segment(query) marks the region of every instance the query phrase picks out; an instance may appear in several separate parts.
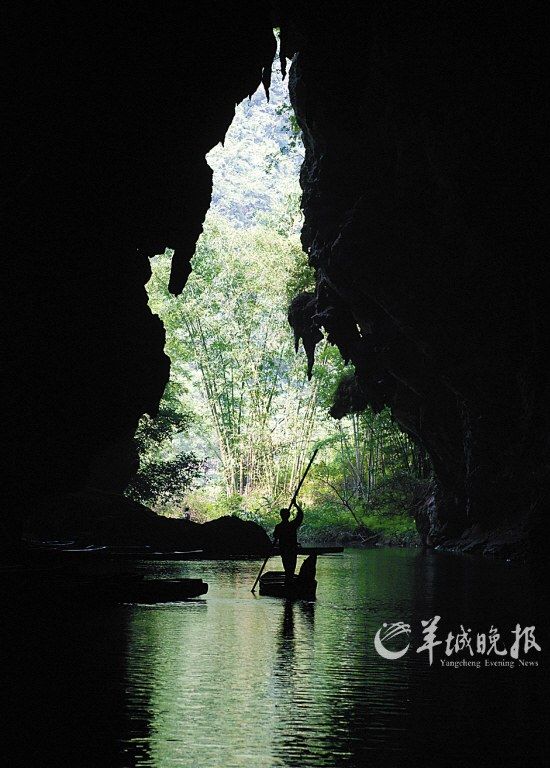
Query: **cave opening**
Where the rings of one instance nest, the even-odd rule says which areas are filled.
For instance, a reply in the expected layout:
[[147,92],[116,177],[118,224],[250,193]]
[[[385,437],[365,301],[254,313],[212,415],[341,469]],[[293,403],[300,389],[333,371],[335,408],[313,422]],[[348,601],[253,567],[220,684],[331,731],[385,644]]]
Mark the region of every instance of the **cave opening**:
[[415,512],[433,491],[430,467],[424,452],[394,422],[388,409],[361,402],[360,408],[342,407],[342,393],[354,378],[354,366],[318,331],[317,361],[304,333],[304,353],[299,351],[300,333],[294,326],[294,345],[290,324],[294,324],[296,302],[315,296],[315,272],[309,265],[300,241],[303,220],[299,174],[304,157],[302,135],[290,98],[288,82],[279,63],[274,63],[268,92],[263,84],[238,106],[225,138],[205,156],[213,172],[212,197],[185,287],[177,297],[169,293],[171,249],[152,259],[152,277],[146,286],[151,310],[161,318],[166,332],[166,352],[171,360],[171,375],[156,418],[143,417],[136,435],[142,465],[126,492],[129,497],[168,517],[206,521],[227,513],[260,523],[268,532],[275,526],[277,509],[290,497],[315,447],[323,449],[300,495],[307,508],[307,525],[303,535],[310,541],[415,540]]
[[[539,9],[517,1],[470,4],[243,0],[199,3],[110,3],[86,11],[69,4],[7,4],[4,15],[4,259],[8,266],[3,436],[7,447],[0,550],[5,751],[13,764],[117,766],[372,765],[540,765],[546,745],[544,656],[548,622],[542,575],[548,519],[548,263],[545,239],[546,36]],[[190,264],[210,202],[212,173],[204,157],[225,138],[237,105],[269,80],[276,49],[275,23],[290,67],[292,106],[278,114],[292,140],[297,119],[305,151],[300,173],[303,225],[294,209],[276,215],[265,203],[266,183],[291,155],[278,150],[248,179],[259,219],[235,225],[233,178],[217,189],[191,275]],[[306,513],[302,540],[361,545],[302,548],[300,558],[324,554],[299,599],[281,572],[265,580],[266,594],[250,591],[266,552],[273,554],[270,517],[314,446],[321,448],[300,499]],[[138,427],[143,472],[136,475],[134,436]],[[295,337],[305,349],[294,357],[286,303]],[[237,153],[245,168],[255,157],[255,147]],[[231,154],[228,140],[212,164]],[[419,536],[411,531],[417,498]],[[284,209],[278,185],[271,198]],[[264,95],[251,106],[267,111]]]

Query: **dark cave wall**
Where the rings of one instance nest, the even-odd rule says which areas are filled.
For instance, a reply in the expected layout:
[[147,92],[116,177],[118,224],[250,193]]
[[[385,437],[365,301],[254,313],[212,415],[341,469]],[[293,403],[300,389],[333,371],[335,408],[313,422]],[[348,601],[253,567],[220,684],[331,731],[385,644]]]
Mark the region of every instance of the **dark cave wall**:
[[[358,372],[352,407],[391,405],[397,420],[429,450],[439,481],[436,533],[447,538],[478,522],[486,528],[530,513],[533,539],[542,528],[548,464],[547,328],[542,319],[548,294],[542,236],[543,83],[540,64],[544,23],[520,3],[485,4],[299,2],[264,3],[231,1],[191,3],[122,2],[99,8],[62,3],[29,11],[22,3],[4,9],[3,212],[4,258],[11,270],[4,310],[8,374],[3,392],[6,482],[4,526],[16,523],[44,495],[74,490],[86,483],[119,490],[136,464],[130,442],[140,414],[154,413],[169,375],[162,328],[147,306],[148,257],[168,247],[176,249],[170,289],[181,292],[210,198],[211,176],[203,155],[223,137],[238,103],[267,77],[275,46],[271,23],[280,23],[285,53],[297,55],[291,74],[292,99],[304,132],[307,154],[302,173],[305,219],[303,242],[317,271],[317,294],[306,323],[323,326]],[[334,410],[343,413],[350,405],[343,394]]]
[[275,43],[267,3],[235,2],[186,3],[118,2],[103,7],[59,3],[30,10],[22,3],[5,8],[2,47],[4,54],[4,168],[3,213],[4,257],[11,269],[5,327],[10,371],[4,393],[4,434],[8,448],[4,526],[14,526],[42,496],[76,489],[86,482],[109,489],[123,489],[135,466],[132,439],[140,414],[155,412],[169,374],[169,361],[163,351],[164,333],[160,320],[149,312],[144,286],[150,275],[148,258],[168,247],[176,249],[170,289],[180,293],[190,270],[189,263],[210,201],[211,174],[203,155],[223,138],[238,103],[269,78]]
[[353,3],[288,4],[282,31],[286,54],[297,53],[290,75],[291,98],[304,134],[306,157],[301,176],[305,222],[302,241],[317,276],[316,297],[299,323],[310,341],[320,325],[356,368],[355,396],[341,390],[334,411],[338,416],[353,408],[390,406],[398,422],[428,449],[439,481],[435,541],[449,540],[472,526],[486,530],[528,518],[531,538],[539,538],[548,478],[548,384],[544,308],[548,294],[543,243],[543,133],[542,20],[520,3],[446,4],[428,2],[394,3],[372,2],[361,13]]

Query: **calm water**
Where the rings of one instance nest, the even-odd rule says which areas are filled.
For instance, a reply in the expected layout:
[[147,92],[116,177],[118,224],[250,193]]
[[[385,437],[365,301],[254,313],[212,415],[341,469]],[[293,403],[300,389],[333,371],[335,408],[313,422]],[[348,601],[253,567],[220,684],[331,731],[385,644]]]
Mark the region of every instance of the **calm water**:
[[[506,756],[517,767],[542,764],[538,753],[543,735],[543,681],[545,650],[541,610],[525,575],[510,566],[449,555],[395,550],[347,551],[344,555],[319,558],[317,602],[293,604],[249,593],[259,564],[227,562],[142,565],[151,572],[204,577],[211,586],[205,599],[183,604],[52,612],[14,612],[4,617],[3,629],[5,717],[4,749],[19,751],[21,764],[82,766],[217,766],[225,768],[255,766],[399,766],[405,761],[427,765],[499,765]],[[415,652],[423,642],[420,621],[440,614],[439,640],[463,625],[475,634],[497,627],[509,648],[515,623],[537,625],[536,638],[543,650],[519,656],[538,661],[539,667],[491,668],[442,668],[443,646],[436,648],[432,667],[425,652]],[[385,660],[374,650],[373,637],[384,621],[411,623],[410,651],[398,660]],[[408,640],[401,637],[387,647],[403,648]],[[471,658],[464,651],[449,658]]]

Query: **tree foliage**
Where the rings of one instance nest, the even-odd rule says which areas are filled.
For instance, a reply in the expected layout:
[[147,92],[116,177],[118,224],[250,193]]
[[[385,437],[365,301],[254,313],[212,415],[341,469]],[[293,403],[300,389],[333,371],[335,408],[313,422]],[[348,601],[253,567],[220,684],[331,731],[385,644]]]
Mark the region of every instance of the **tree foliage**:
[[175,450],[174,445],[175,438],[188,430],[192,420],[192,416],[182,403],[182,390],[171,382],[167,388],[158,415],[154,418],[142,416],[136,435],[136,439],[140,460],[140,469],[126,490],[126,494],[134,500],[144,504],[162,508],[181,505],[185,495],[201,474],[203,463],[193,452]]
[[195,401],[212,436],[210,447],[219,462],[227,495],[246,495],[255,489],[274,499],[288,491],[302,467],[312,436],[316,406],[316,387],[307,386],[304,363],[294,355],[291,333],[286,320],[288,276],[295,262],[304,258],[295,235],[278,231],[272,218],[245,229],[233,225],[218,214],[210,212],[193,261],[193,271],[181,300],[169,296],[166,290],[168,256],[158,256],[149,290],[151,305],[161,316],[167,330],[167,350],[171,357],[174,377],[197,382]]
[[269,105],[260,92],[239,106],[223,147],[216,147],[207,157],[215,173],[212,202],[192,263],[193,271],[181,296],[174,298],[167,289],[171,252],[156,256],[148,289],[150,307],[161,317],[166,329],[166,350],[172,361],[171,383],[156,421],[142,421],[138,435],[144,465],[130,491],[137,499],[155,501],[156,506],[178,504],[202,472],[203,490],[212,514],[237,511],[271,527],[273,511],[290,495],[316,444],[323,448],[304,488],[303,498],[310,507],[309,519],[361,528],[377,519],[399,518],[413,507],[426,473],[416,445],[394,425],[389,410],[376,415],[371,410],[335,421],[327,415],[339,380],[347,371],[336,347],[320,343],[311,383],[306,379],[306,360],[294,354],[292,334],[286,318],[290,299],[304,290],[315,290],[314,274],[300,245],[301,212],[298,173],[303,154],[298,126],[280,78],[274,77]]

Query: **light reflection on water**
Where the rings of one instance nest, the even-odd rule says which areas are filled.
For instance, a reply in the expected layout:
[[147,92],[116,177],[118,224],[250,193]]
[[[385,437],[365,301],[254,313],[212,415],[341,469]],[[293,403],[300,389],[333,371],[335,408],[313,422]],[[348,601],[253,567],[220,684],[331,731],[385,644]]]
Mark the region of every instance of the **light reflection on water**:
[[[213,766],[219,767],[273,766],[398,765],[405,759],[420,758],[425,765],[473,765],[496,765],[499,755],[515,756],[520,766],[535,746],[542,695],[541,669],[453,670],[430,667],[425,653],[414,652],[421,643],[420,620],[441,614],[442,633],[463,625],[487,632],[491,623],[508,633],[516,623],[537,623],[537,608],[517,573],[504,565],[407,550],[347,551],[344,556],[318,558],[318,601],[291,603],[250,594],[258,563],[175,563],[142,565],[163,574],[201,576],[211,585],[206,598],[186,604],[95,609],[76,616],[61,617],[47,627],[48,641],[37,631],[17,658],[35,684],[41,710],[70,696],[71,710],[59,709],[65,723],[53,718],[53,729],[61,727],[65,746],[78,765],[117,766]],[[396,662],[382,659],[373,648],[373,636],[384,621],[409,621],[413,627],[410,652]],[[28,660],[40,644],[41,663],[34,659],[30,676]],[[70,650],[57,659],[56,650],[63,642]],[[56,671],[45,671],[55,657]]]

